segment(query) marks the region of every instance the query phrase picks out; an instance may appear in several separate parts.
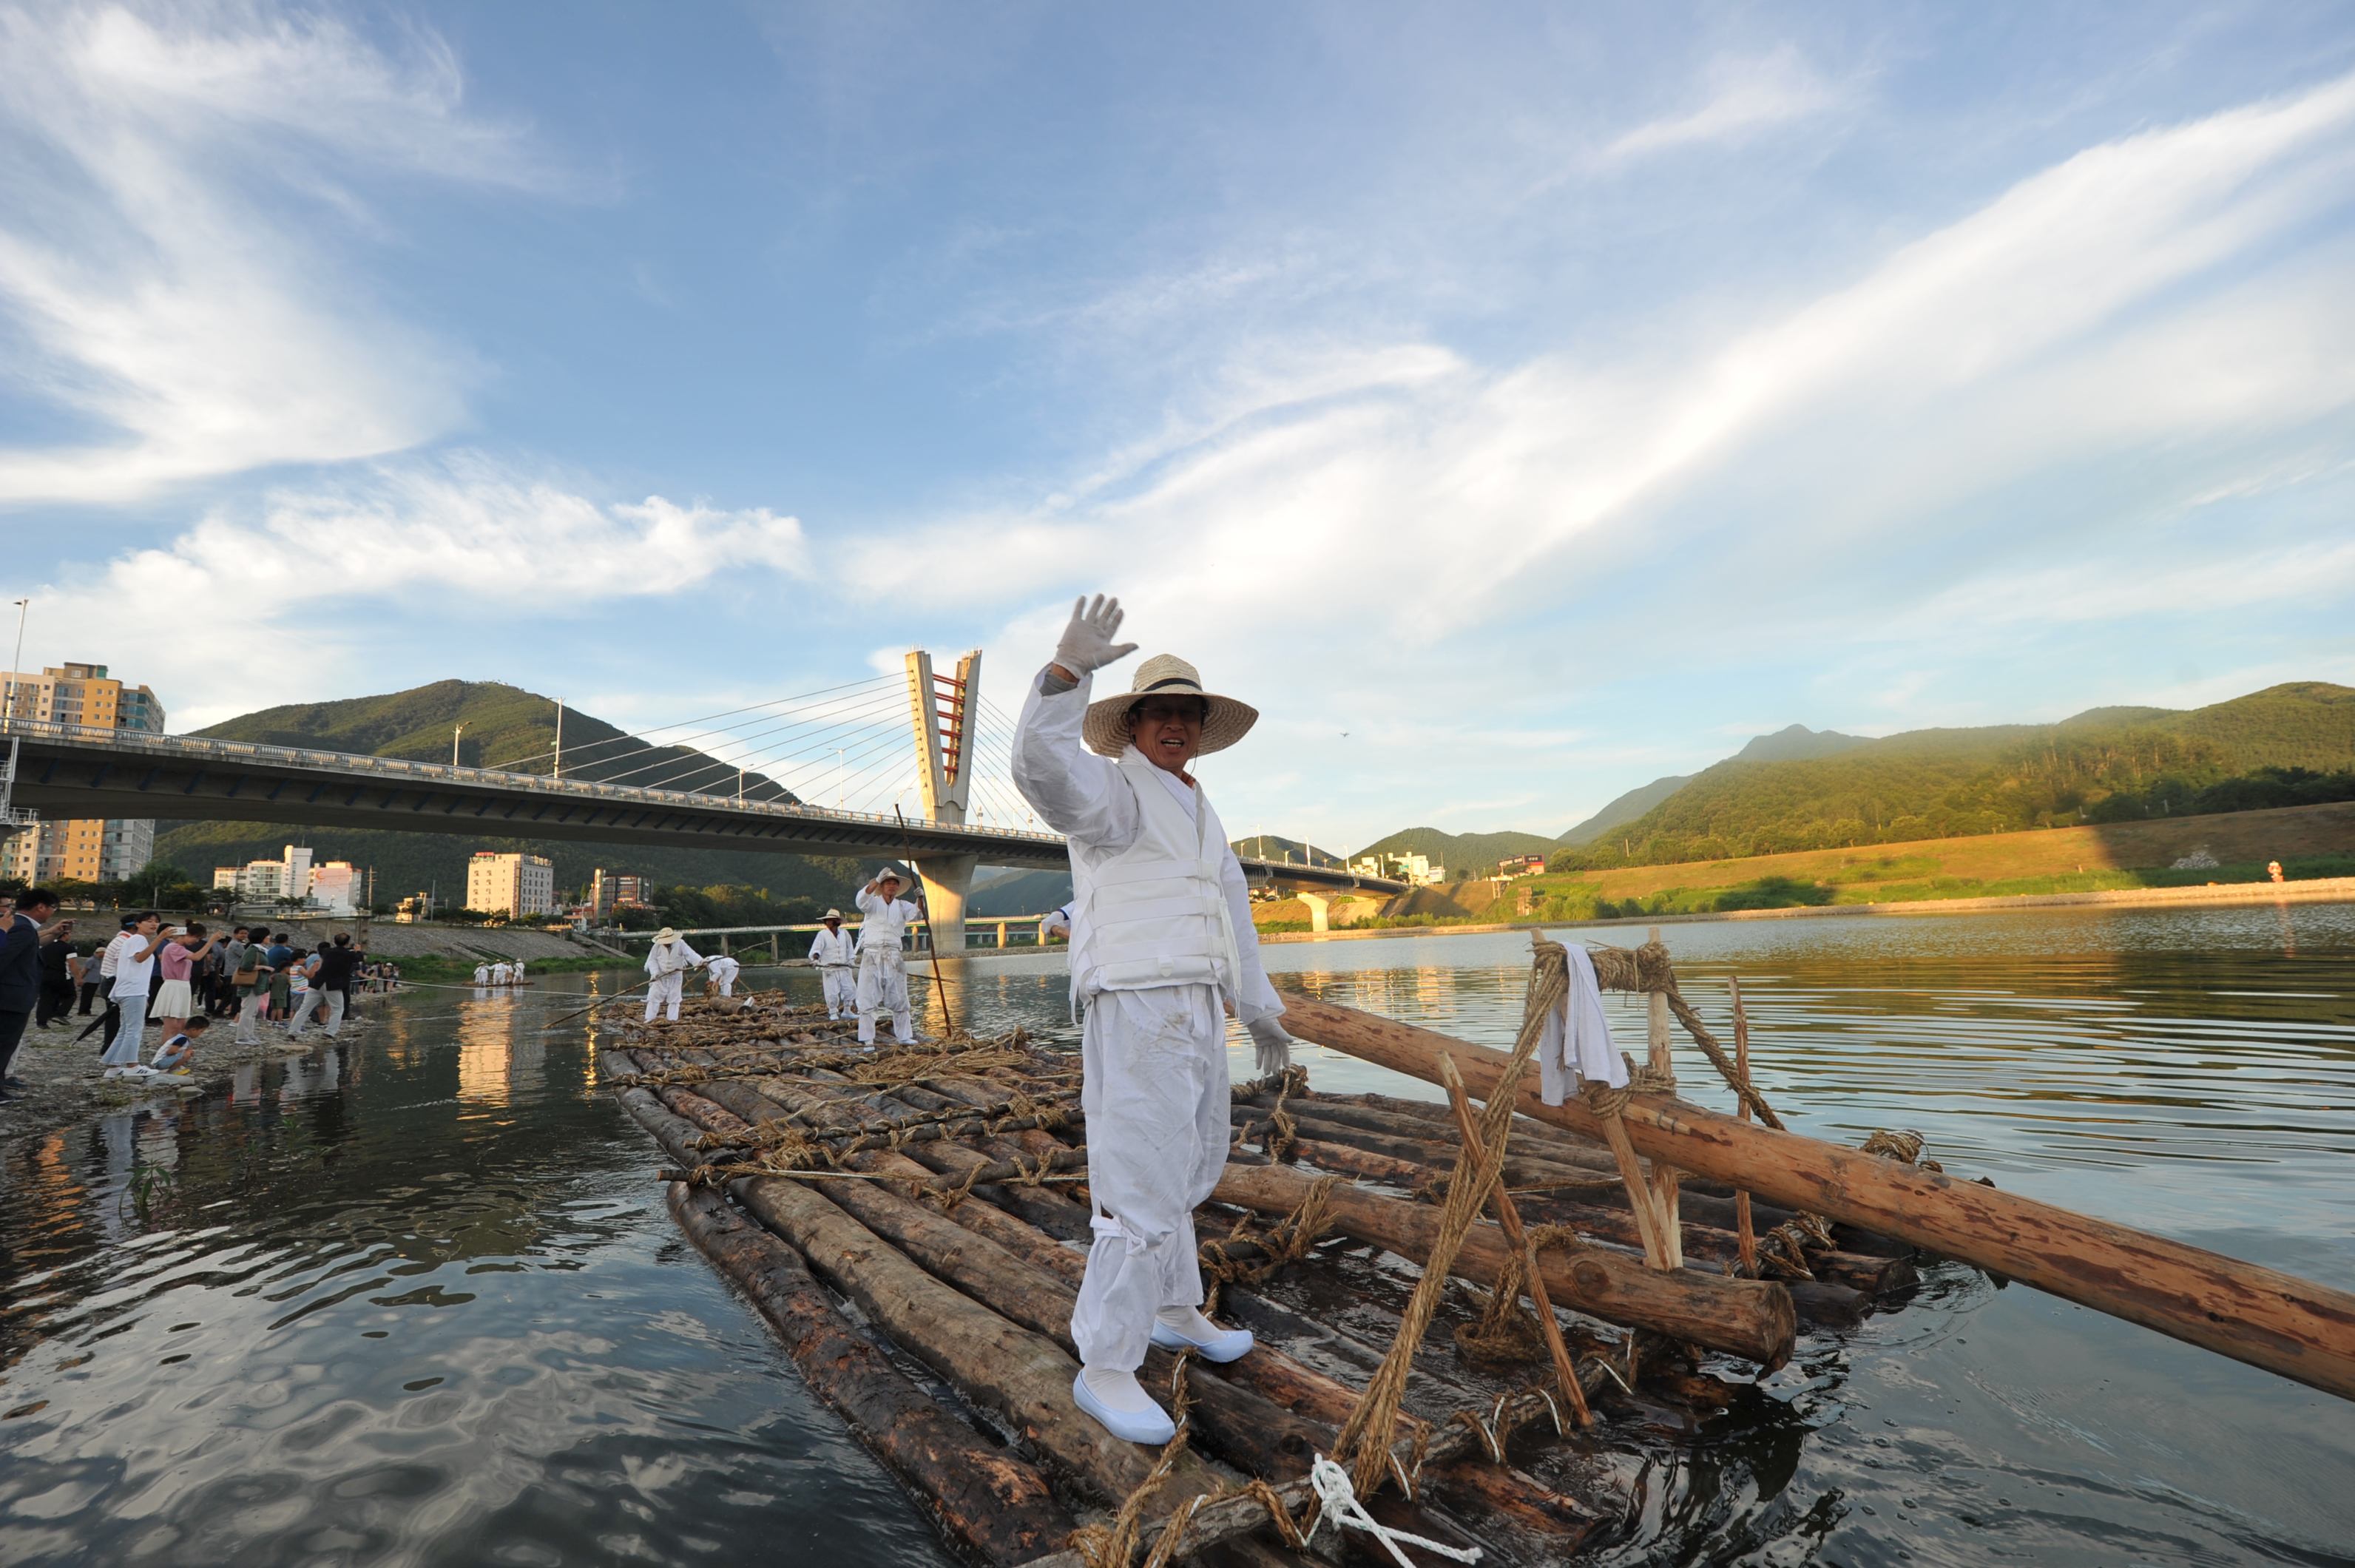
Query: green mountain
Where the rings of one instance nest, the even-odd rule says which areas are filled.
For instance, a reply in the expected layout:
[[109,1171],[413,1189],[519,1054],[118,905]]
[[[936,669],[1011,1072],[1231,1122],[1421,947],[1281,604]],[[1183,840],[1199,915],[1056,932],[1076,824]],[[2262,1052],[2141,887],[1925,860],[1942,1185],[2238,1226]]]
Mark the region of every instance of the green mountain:
[[1668,775],[1618,796],[1593,816],[1563,833],[1554,841],[1558,845],[1581,845],[1595,839],[1605,832],[1633,821],[1673,795],[1687,783],[1692,775]]
[[[204,737],[443,763],[453,760],[464,765],[528,773],[549,773],[557,764],[558,709],[554,700],[503,683],[451,679],[382,696],[282,706],[248,714],[196,732]],[[562,712],[562,771],[566,776],[622,784],[733,795],[741,789],[747,799],[795,801],[791,792],[757,772],[744,771],[687,747],[651,745],[595,717],[570,709]]]
[[[415,891],[434,891],[446,905],[464,896],[468,858],[477,849],[537,853],[554,861],[559,890],[584,889],[594,869],[645,875],[666,886],[765,888],[777,900],[801,897],[831,903],[846,900],[866,868],[850,859],[688,849],[655,849],[487,836],[477,837],[311,826],[292,810],[283,824],[201,821],[159,827],[155,859],[178,867],[201,885],[210,883],[213,867],[278,857],[288,843],[311,846],[316,860],[342,859],[374,869],[377,901],[386,903]],[[446,763],[455,733],[463,763],[527,773],[549,773],[556,763],[557,710],[553,700],[503,683],[447,680],[389,695],[276,707],[243,716],[197,732],[210,737]],[[568,709],[562,717],[562,771],[567,777],[733,795],[741,785],[736,768],[691,748],[652,746],[595,717]],[[792,802],[796,797],[769,777],[749,770],[740,776],[745,797]]]
[[1556,857],[1564,869],[1666,863],[2101,821],[2330,797],[2335,785],[2302,776],[2355,768],[2355,688],[2309,682],[2288,684],[2191,711],[2121,707],[2089,710],[2051,726],[2010,725],[1912,731],[1844,747],[1832,754],[1789,761],[1730,760],[1714,765],[1606,837]]
[[1554,841],[1537,835],[1515,831],[1456,835],[1422,826],[1389,835],[1358,852],[1359,858],[1370,854],[1423,854],[1435,865],[1444,866],[1451,879],[1487,875],[1507,857],[1532,855],[1543,856],[1559,847]]

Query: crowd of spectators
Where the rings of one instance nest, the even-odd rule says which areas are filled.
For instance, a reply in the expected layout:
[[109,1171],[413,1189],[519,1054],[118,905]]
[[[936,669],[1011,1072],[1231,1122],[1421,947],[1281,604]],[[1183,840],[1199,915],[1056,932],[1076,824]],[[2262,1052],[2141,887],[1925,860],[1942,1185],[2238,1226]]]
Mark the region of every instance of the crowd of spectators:
[[[168,926],[154,910],[121,916],[118,929],[103,942],[79,934],[75,919],[59,918],[57,895],[34,888],[11,898],[0,895],[0,1103],[25,1085],[9,1069],[28,1024],[43,1031],[85,1018],[78,1042],[94,1036],[110,1076],[187,1072],[197,1042],[210,1018],[236,1019],[238,1044],[257,1044],[266,1025],[300,1039],[315,1024],[329,1038],[337,1037],[346,1018],[356,1014],[355,994],[393,990],[400,981],[396,965],[371,960],[345,933],[304,950],[284,932],[241,924],[222,937],[198,923]],[[159,1029],[158,1061],[141,1061],[146,1029]]]

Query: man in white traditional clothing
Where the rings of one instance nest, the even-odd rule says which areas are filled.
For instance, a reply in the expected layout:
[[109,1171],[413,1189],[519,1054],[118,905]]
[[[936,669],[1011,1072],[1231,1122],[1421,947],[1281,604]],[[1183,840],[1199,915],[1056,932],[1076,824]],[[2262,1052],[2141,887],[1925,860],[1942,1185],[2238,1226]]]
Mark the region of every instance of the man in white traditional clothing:
[[1071,1321],[1083,1368],[1072,1390],[1079,1407],[1125,1441],[1165,1443],[1176,1428],[1135,1378],[1150,1344],[1229,1362],[1252,1349],[1249,1331],[1222,1329],[1204,1317],[1192,1211],[1209,1196],[1225,1162],[1231,1121],[1224,1014],[1234,1014],[1253,1040],[1262,1075],[1287,1066],[1291,1040],[1278,1021],[1284,1010],[1260,961],[1244,878],[1219,819],[1187,765],[1239,741],[1258,718],[1254,708],[1205,690],[1193,666],[1166,655],[1144,662],[1126,694],[1091,701],[1092,673],[1135,650],[1113,641],[1123,617],[1115,600],[1078,604],[1052,661],[1031,684],[1013,750],[1016,785],[1049,825],[1067,835],[1075,893],[1070,912],[1071,995],[1083,1007],[1083,1086],[1095,1238]]
[[666,1008],[666,1019],[675,1022],[680,1015],[683,974],[687,968],[703,966],[707,961],[694,950],[675,929],[666,926],[658,932],[644,965],[650,978],[644,1018],[645,1021],[654,1021],[658,1008]]
[[474,971],[474,986],[481,987],[490,984],[491,967],[486,964],[478,964]]
[[741,962],[724,953],[708,959],[706,970],[708,977],[716,984],[718,994],[722,997],[732,997],[732,987],[741,969]]
[[841,912],[830,907],[822,917],[822,928],[814,937],[808,955],[810,963],[819,970],[829,1019],[838,1019],[845,1011],[856,1012],[855,951],[852,936],[843,930]]
[[518,958],[512,963],[511,980],[513,984],[521,984],[525,983],[526,959]]
[[491,983],[496,986],[506,986],[512,981],[512,968],[505,960],[493,964],[491,970]]
[[863,918],[858,946],[857,1010],[858,1042],[870,1045],[876,1039],[876,1014],[879,1008],[891,1012],[895,1039],[900,1044],[915,1043],[900,942],[909,924],[921,916],[917,905],[898,897],[901,883],[900,873],[887,867],[860,891],[855,900]]

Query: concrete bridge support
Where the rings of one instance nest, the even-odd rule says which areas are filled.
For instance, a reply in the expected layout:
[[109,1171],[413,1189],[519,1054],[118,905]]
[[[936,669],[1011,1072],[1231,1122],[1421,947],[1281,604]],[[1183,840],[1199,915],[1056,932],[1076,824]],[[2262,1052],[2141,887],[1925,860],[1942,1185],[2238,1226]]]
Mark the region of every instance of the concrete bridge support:
[[1329,897],[1301,891],[1294,894],[1310,910],[1312,932],[1322,933],[1329,930],[1329,911],[1332,901]]
[[979,859],[975,854],[919,859],[913,866],[922,881],[933,952],[947,955],[963,954],[965,944],[965,902]]

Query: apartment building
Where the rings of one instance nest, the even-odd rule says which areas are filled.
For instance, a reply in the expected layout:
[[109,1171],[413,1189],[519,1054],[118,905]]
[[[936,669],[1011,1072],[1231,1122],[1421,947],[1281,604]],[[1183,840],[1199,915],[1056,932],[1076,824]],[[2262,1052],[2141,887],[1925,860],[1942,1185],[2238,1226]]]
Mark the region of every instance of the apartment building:
[[[0,724],[20,720],[76,726],[85,733],[129,731],[160,733],[165,729],[165,711],[148,687],[129,685],[110,676],[104,665],[71,663],[40,672],[0,672]],[[69,880],[88,882],[122,880],[145,867],[154,858],[155,827],[153,819],[61,819],[45,822],[0,840],[0,878],[40,883]]]
[[553,862],[535,855],[478,851],[470,859],[465,907],[484,913],[499,912],[518,916],[551,913],[555,909]]

